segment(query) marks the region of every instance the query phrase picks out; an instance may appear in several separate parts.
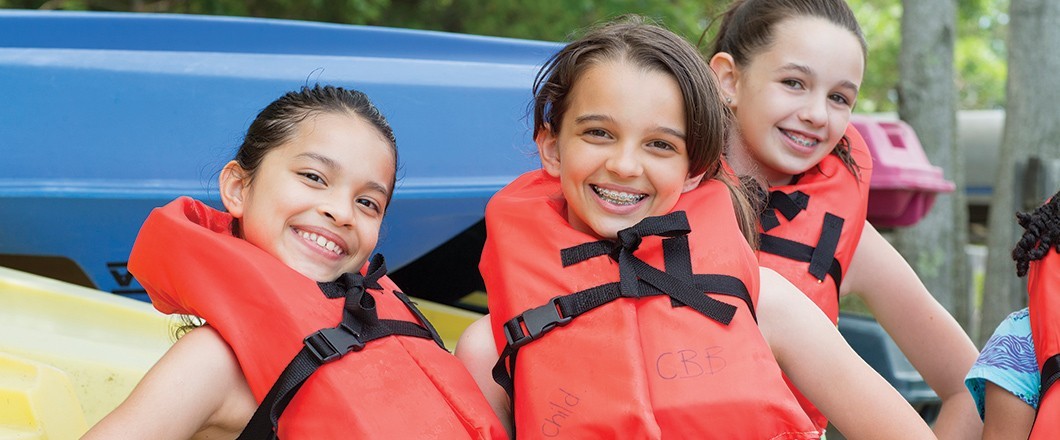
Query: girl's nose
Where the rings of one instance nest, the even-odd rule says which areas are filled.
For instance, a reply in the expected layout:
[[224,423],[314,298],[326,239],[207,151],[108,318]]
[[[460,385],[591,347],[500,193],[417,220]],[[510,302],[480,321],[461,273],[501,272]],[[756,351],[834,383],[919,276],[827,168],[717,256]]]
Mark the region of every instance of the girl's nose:
[[623,144],[616,147],[607,161],[606,166],[609,172],[621,177],[634,177],[640,175],[643,169],[640,160],[638,149],[636,145],[629,145]]
[[330,202],[320,204],[318,208],[318,212],[326,217],[337,226],[344,227],[351,225],[353,221],[353,208],[349,203]]
[[799,115],[800,119],[812,126],[817,127],[822,126],[826,123],[828,116],[827,97],[820,98],[814,97],[807,102],[802,108]]

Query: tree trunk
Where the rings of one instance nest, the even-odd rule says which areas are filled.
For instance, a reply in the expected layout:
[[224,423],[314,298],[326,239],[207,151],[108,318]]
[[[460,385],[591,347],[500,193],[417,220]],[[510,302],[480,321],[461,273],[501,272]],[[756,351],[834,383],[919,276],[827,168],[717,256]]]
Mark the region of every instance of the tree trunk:
[[[1009,313],[1026,305],[1026,294],[1023,281],[1016,279],[1011,253],[1021,230],[1015,222],[1015,211],[1031,209],[1057,190],[1054,163],[1060,155],[1060,114],[1056,107],[1060,99],[1060,82],[1053,77],[1060,69],[1060,3],[1055,0],[1011,0],[1010,11],[1006,120],[988,224],[989,228],[987,268],[983,302],[983,323],[978,339],[985,342],[999,322]],[[1046,165],[1043,175],[1029,186],[1023,183],[1034,174],[1031,157],[1043,160]]]
[[968,223],[967,204],[964,192],[964,164],[956,144],[956,114],[957,92],[955,83],[954,50],[956,31],[956,0],[903,0],[902,27],[902,45],[900,58],[899,117],[913,127],[931,163],[943,168],[946,178],[956,182],[957,190],[949,194],[939,194],[930,213],[915,226],[898,230],[895,234],[896,248],[914,268],[928,289],[946,309],[950,311],[968,332],[970,321],[970,306],[965,249],[968,239],[967,227]]

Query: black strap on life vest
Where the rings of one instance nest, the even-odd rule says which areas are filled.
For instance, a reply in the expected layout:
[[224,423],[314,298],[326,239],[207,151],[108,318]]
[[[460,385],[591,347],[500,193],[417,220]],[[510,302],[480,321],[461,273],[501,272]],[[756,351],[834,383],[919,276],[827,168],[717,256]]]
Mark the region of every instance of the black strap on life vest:
[[760,222],[764,231],[768,231],[780,225],[777,215],[778,211],[788,221],[792,221],[798,214],[807,209],[810,196],[800,191],[795,191],[790,194],[777,190],[773,190],[766,197],[765,208],[760,215]]
[[1050,388],[1060,377],[1060,354],[1050,356],[1043,364],[1041,371],[1040,391],[1039,396],[1044,397],[1046,393]]
[[[703,293],[732,296],[744,300],[754,318],[754,306],[747,288],[739,278],[715,274],[693,274],[687,234],[691,231],[684,211],[678,211],[663,216],[646,218],[632,227],[619,231],[617,240],[604,240],[587,243],[561,250],[562,266],[567,267],[594,257],[607,256],[619,264],[619,281],[605,284],[574,293],[555,297],[543,305],[527,310],[504,323],[503,327],[507,342],[493,371],[494,380],[503,387],[514,402],[514,378],[515,364],[519,348],[537,339],[554,328],[565,325],[578,316],[620,298],[639,298],[661,295],[669,295],[674,306],[688,306],[711,319],[728,326],[735,314],[737,307],[707,296]],[[653,267],[634,255],[643,238],[652,235],[665,237],[662,242],[664,257],[665,272]]]
[[[816,246],[812,246],[765,233],[760,234],[760,251],[809,264],[807,271],[822,283],[826,276],[831,276],[838,296],[843,274],[841,265],[834,255],[841,236],[844,219],[830,213],[825,213],[820,236]],[[790,221],[807,208],[810,196],[799,191],[788,194],[781,191],[771,191],[767,197],[766,208],[759,217],[764,231],[768,231],[779,225],[778,212]]]
[[368,342],[388,336],[405,336],[432,339],[441,347],[445,348],[438,334],[422,314],[403,293],[395,291],[396,295],[421,322],[417,323],[402,320],[380,319],[377,314],[375,300],[368,289],[381,290],[378,280],[386,273],[385,263],[381,255],[377,254],[371,259],[366,276],[355,273],[345,273],[335,282],[317,283],[325,296],[332,299],[345,297],[342,320],[338,326],[317,331],[304,339],[304,346],[283,371],[237,440],[277,439],[277,420],[305,381],[322,365],[337,360],[352,351],[361,351]]

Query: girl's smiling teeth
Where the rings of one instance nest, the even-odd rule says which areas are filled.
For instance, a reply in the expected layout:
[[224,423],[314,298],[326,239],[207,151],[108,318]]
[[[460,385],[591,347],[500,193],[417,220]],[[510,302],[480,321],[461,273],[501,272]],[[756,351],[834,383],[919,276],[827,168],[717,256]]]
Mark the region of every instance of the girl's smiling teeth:
[[338,255],[344,255],[345,253],[343,249],[336,243],[324,237],[314,233],[298,230],[295,231],[308,241],[316,244],[321,247]]
[[819,142],[819,140],[812,138],[808,138],[793,132],[782,129],[781,128],[781,132],[788,138],[800,145],[804,147],[810,148],[816,146]]
[[648,195],[644,194],[637,194],[603,188],[591,184],[589,185],[598,196],[607,202],[618,205],[632,205],[637,203],[644,199]]

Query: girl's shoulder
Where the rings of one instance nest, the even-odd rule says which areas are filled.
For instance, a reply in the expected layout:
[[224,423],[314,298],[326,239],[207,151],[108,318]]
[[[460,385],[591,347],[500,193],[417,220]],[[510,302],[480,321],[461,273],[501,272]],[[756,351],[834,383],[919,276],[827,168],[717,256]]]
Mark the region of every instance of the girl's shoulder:
[[1026,328],[1028,333],[1030,331],[1029,316],[1029,308],[1023,308],[1023,309],[1013,312],[1003,321],[1001,325],[1012,325],[1021,328]]
[[1034,353],[1034,345],[1031,333],[1029,314],[1029,308],[1024,308],[1011,313],[1003,320],[998,325],[991,337],[984,346],[983,350],[992,349],[997,346],[1014,343],[1013,341],[1019,341],[1019,345],[1013,346],[1013,350],[1020,352],[1028,351]]
[[1008,315],[998,326],[994,333],[984,346],[978,358],[966,377],[965,384],[969,389],[982,417],[984,412],[985,383],[989,381],[1016,396],[1032,407],[1037,408],[1039,397],[1040,376],[1034,349],[1034,344],[1031,333],[1028,309],[1024,308]]
[[1037,362],[1035,358],[1034,344],[1031,333],[1028,309],[1024,308],[1009,315],[1000,323],[994,333],[984,346],[975,365],[986,365],[1011,370],[1037,374],[1038,372]]

